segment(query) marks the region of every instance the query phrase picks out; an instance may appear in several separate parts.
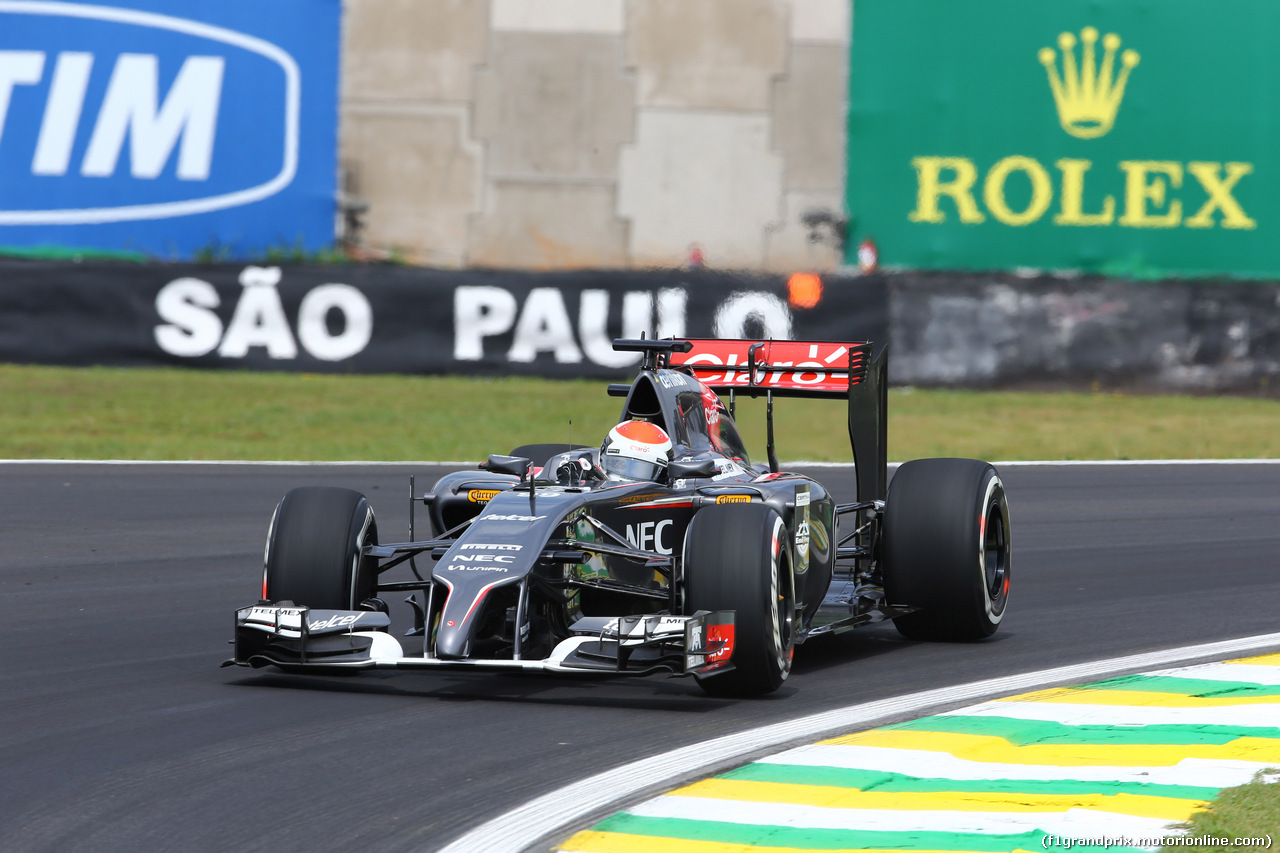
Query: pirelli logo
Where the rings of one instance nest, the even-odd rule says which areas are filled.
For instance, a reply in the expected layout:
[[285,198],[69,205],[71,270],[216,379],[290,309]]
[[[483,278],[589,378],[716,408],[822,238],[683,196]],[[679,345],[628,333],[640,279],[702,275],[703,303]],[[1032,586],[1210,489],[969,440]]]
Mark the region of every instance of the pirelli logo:
[[486,504],[502,490],[496,489],[473,489],[468,491],[468,500],[473,503]]
[[716,496],[716,504],[747,503],[751,501],[751,496],[746,494],[728,494]]

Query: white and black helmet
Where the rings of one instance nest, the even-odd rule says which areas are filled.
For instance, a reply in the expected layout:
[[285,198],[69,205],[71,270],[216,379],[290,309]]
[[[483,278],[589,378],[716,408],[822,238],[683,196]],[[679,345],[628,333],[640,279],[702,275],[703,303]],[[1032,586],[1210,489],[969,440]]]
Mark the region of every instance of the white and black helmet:
[[673,455],[673,445],[667,433],[655,424],[645,421],[634,420],[619,424],[611,430],[602,445],[600,453],[600,463],[611,479],[643,481],[660,481],[665,478],[666,469]]

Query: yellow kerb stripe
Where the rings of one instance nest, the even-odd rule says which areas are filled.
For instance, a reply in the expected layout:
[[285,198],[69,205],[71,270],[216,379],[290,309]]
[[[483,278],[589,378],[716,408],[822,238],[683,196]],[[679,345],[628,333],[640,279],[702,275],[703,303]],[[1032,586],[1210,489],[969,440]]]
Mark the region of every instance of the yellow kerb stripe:
[[[748,845],[591,831],[584,831],[573,836],[555,849],[580,853],[812,853],[811,849],[805,848]],[[901,850],[855,849],[823,849],[822,853],[902,853]],[[967,853],[959,850],[937,851],[912,849],[910,853]],[[1036,853],[1018,848],[1011,853]]]
[[1135,691],[1056,688],[1007,698],[998,701],[1043,702],[1116,706],[1204,708],[1249,705],[1277,705],[1280,715],[1280,696],[1226,697],[1207,698],[1182,694]]
[[674,791],[670,795],[756,802],[781,803],[829,808],[902,810],[906,811],[1057,812],[1077,808],[1185,822],[1196,809],[1206,806],[1207,801],[1127,794],[1040,795],[1011,792],[881,792],[826,786],[746,781],[712,778]]
[[1268,666],[1280,666],[1280,653],[1276,653],[1263,656],[1226,661],[1227,663],[1238,664]]
[[823,744],[853,745],[942,752],[964,759],[984,762],[1060,766],[1173,766],[1186,759],[1233,759],[1271,763],[1280,762],[1280,739],[1242,737],[1222,745],[1134,745],[1032,744],[1017,747],[1003,738],[994,736],[899,730],[874,730],[824,741]]

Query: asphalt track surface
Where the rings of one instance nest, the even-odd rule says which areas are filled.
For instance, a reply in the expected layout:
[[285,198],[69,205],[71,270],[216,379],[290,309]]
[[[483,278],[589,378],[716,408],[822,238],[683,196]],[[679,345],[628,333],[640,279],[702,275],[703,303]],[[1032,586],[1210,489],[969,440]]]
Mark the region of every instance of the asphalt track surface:
[[[1014,573],[1009,613],[997,637],[973,645],[906,642],[885,625],[808,643],[799,650],[792,679],[772,697],[749,701],[709,700],[687,679],[580,681],[512,676],[393,673],[347,677],[301,677],[217,666],[228,655],[233,609],[256,599],[267,523],[277,498],[293,485],[334,484],[363,490],[375,506],[383,541],[404,537],[410,472],[423,491],[442,470],[422,466],[92,465],[0,463],[3,546],[0,550],[0,837],[4,850],[111,851],[122,850],[434,850],[481,823],[561,785],[643,757],[725,734],[845,705],[973,680],[1143,651],[1280,630],[1280,465],[1029,466],[1002,469],[1013,515]],[[852,497],[851,470],[812,471],[842,498]],[[408,607],[392,604],[397,627],[407,627]]]

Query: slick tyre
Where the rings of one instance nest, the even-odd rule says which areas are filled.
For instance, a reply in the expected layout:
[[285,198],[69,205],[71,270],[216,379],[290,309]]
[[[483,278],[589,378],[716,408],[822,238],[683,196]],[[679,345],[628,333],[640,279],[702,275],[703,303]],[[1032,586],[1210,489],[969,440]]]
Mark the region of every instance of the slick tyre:
[[683,554],[686,612],[725,610],[735,610],[734,641],[731,671],[702,677],[698,682],[705,692],[713,696],[746,697],[771,693],[781,686],[790,672],[794,650],[794,599],[786,524],[775,510],[763,504],[713,505],[698,512],[686,531]]
[[301,487],[289,491],[277,506],[269,531],[264,562],[263,599],[271,601],[289,601],[316,609],[355,610],[364,600],[374,597],[376,589],[376,559],[362,556],[363,545],[377,543],[377,528],[373,513],[364,495],[352,490],[333,487]]
[[1011,576],[1011,546],[1008,504],[1002,482],[992,465],[977,460],[940,458],[910,461],[899,467],[890,484],[884,513],[882,555],[886,600],[889,605],[917,607],[921,610],[892,620],[900,633],[910,639],[969,641],[988,637],[997,630],[1006,611]]

